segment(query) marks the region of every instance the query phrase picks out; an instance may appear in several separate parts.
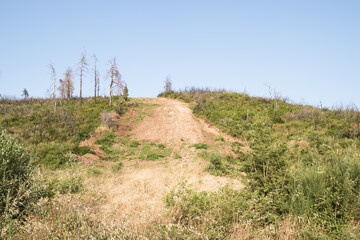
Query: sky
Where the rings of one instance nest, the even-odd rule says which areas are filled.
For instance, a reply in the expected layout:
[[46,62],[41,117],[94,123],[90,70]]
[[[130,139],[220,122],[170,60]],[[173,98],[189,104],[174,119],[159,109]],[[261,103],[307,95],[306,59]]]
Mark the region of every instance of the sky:
[[119,69],[123,79],[128,85],[130,97],[155,97],[163,90],[166,77],[170,76],[175,90],[187,87],[208,87],[214,89],[222,88],[238,92],[246,92],[252,96],[269,97],[269,86],[283,97],[287,97],[297,103],[328,106],[340,106],[355,104],[360,107],[360,0],[293,0],[260,0],[214,1],[210,0],[152,1],[69,0],[55,1],[51,0],[39,1],[0,0],[0,95],[20,97],[25,87],[32,97],[48,97],[52,84],[49,62],[54,65],[57,79],[62,79],[68,66],[74,69],[75,95],[79,95],[79,79],[76,69],[82,53],[86,52],[89,67],[83,81],[83,96],[93,95],[93,54],[97,55],[101,84],[100,95],[109,94],[109,80],[105,78],[110,59],[116,57]]

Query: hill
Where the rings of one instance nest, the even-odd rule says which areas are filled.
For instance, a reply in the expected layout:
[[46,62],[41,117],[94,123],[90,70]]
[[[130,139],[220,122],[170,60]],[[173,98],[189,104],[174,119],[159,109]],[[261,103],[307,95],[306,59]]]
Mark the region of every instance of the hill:
[[[319,109],[311,106],[293,105],[279,99],[268,99],[249,96],[245,94],[198,90],[166,93],[155,99],[132,98],[125,102],[115,97],[113,107],[108,106],[108,98],[101,98],[97,104],[86,98],[80,106],[76,99],[62,102],[55,113],[52,108],[51,100],[0,101],[0,117],[1,127],[7,130],[7,134],[16,137],[25,148],[24,152],[32,159],[32,165],[37,171],[31,170],[31,190],[22,207],[19,215],[2,214],[1,238],[20,239],[73,238],[102,239],[225,239],[287,239],[312,238],[355,239],[360,236],[358,229],[360,212],[359,112],[352,109],[342,110]],[[16,196],[12,202],[19,201]]]

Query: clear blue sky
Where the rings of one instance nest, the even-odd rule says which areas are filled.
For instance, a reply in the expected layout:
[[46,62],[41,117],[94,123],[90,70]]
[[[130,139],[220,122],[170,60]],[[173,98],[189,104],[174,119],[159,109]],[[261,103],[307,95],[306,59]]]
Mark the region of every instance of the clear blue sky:
[[[89,71],[84,80],[84,96],[90,96],[93,91],[92,54],[98,54],[101,82],[101,93],[108,92],[108,82],[103,83],[109,59],[116,56],[123,79],[128,83],[130,96],[135,97],[154,97],[162,90],[166,76],[170,74],[175,90],[189,86],[223,88],[236,91],[246,90],[252,96],[268,96],[267,84],[275,88],[278,92],[294,101],[317,105],[321,102],[326,106],[354,103],[360,106],[360,0],[317,0],[279,1],[275,0],[199,1],[193,0],[169,1],[114,1],[67,1],[36,1],[0,0],[0,94],[20,97],[23,88],[27,88],[31,96],[40,97],[48,96],[46,92],[51,86],[51,76],[48,67],[49,62],[53,63],[57,72],[57,78],[62,78],[67,67],[75,67],[82,52],[86,51],[90,64]],[[75,77],[75,95],[79,95],[79,79]]]

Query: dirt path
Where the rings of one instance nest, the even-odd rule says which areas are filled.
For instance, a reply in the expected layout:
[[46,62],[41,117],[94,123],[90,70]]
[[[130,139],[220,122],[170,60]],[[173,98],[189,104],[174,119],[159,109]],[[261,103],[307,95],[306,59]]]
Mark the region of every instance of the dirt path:
[[160,105],[155,110],[153,116],[145,118],[132,132],[135,133],[135,138],[141,140],[151,140],[156,142],[173,143],[179,144],[180,142],[195,143],[205,142],[212,143],[211,135],[218,135],[220,134],[229,140],[233,138],[223,133],[216,128],[210,126],[200,119],[195,118],[192,113],[187,104],[183,102],[171,99],[163,98],[156,98],[154,99],[147,99],[148,103],[156,104]]
[[[140,231],[152,224],[157,223],[165,224],[171,221],[166,216],[164,197],[169,191],[181,182],[186,182],[194,191],[215,191],[226,185],[234,189],[242,189],[243,185],[240,180],[210,175],[206,170],[209,162],[197,156],[200,151],[191,146],[195,143],[206,142],[209,146],[208,151],[217,151],[229,148],[229,141],[235,140],[216,129],[194,117],[187,104],[179,101],[162,98],[142,100],[148,104],[154,106],[151,116],[147,116],[132,129],[133,138],[140,141],[149,140],[158,143],[165,143],[167,147],[171,148],[173,153],[170,157],[156,161],[147,161],[136,159],[123,161],[125,166],[120,175],[116,176],[110,175],[89,179],[89,185],[93,186],[94,195],[100,195],[104,197],[104,201],[99,207],[99,212],[108,218],[116,222],[120,221],[136,231]],[[224,137],[225,141],[220,143],[213,140],[213,136],[220,134]],[[176,152],[180,157],[173,157]]]

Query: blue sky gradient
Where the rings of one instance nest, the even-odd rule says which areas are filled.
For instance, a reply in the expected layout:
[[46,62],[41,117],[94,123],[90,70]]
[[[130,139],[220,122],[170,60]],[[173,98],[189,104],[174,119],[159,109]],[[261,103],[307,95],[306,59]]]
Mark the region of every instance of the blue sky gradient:
[[[52,61],[57,72],[57,79],[62,78],[67,66],[75,69],[82,52],[86,51],[90,66],[84,81],[84,96],[90,96],[93,92],[93,53],[98,56],[101,84],[101,94],[108,94],[109,81],[105,79],[106,71],[109,67],[108,62],[111,58],[116,57],[122,77],[128,83],[130,97],[154,97],[162,91],[166,76],[170,75],[175,89],[184,88],[188,86],[220,88],[236,91],[246,91],[253,96],[269,96],[267,84],[277,90],[281,95],[297,102],[316,105],[333,106],[346,105],[352,102],[360,107],[360,1],[307,0],[303,1],[254,0],[250,1],[136,1],[67,1],[21,1],[0,1],[0,94],[20,97],[24,87],[32,97],[47,97],[47,90],[51,88],[51,77],[48,65]],[[75,77],[75,95],[79,95],[79,77]]]

